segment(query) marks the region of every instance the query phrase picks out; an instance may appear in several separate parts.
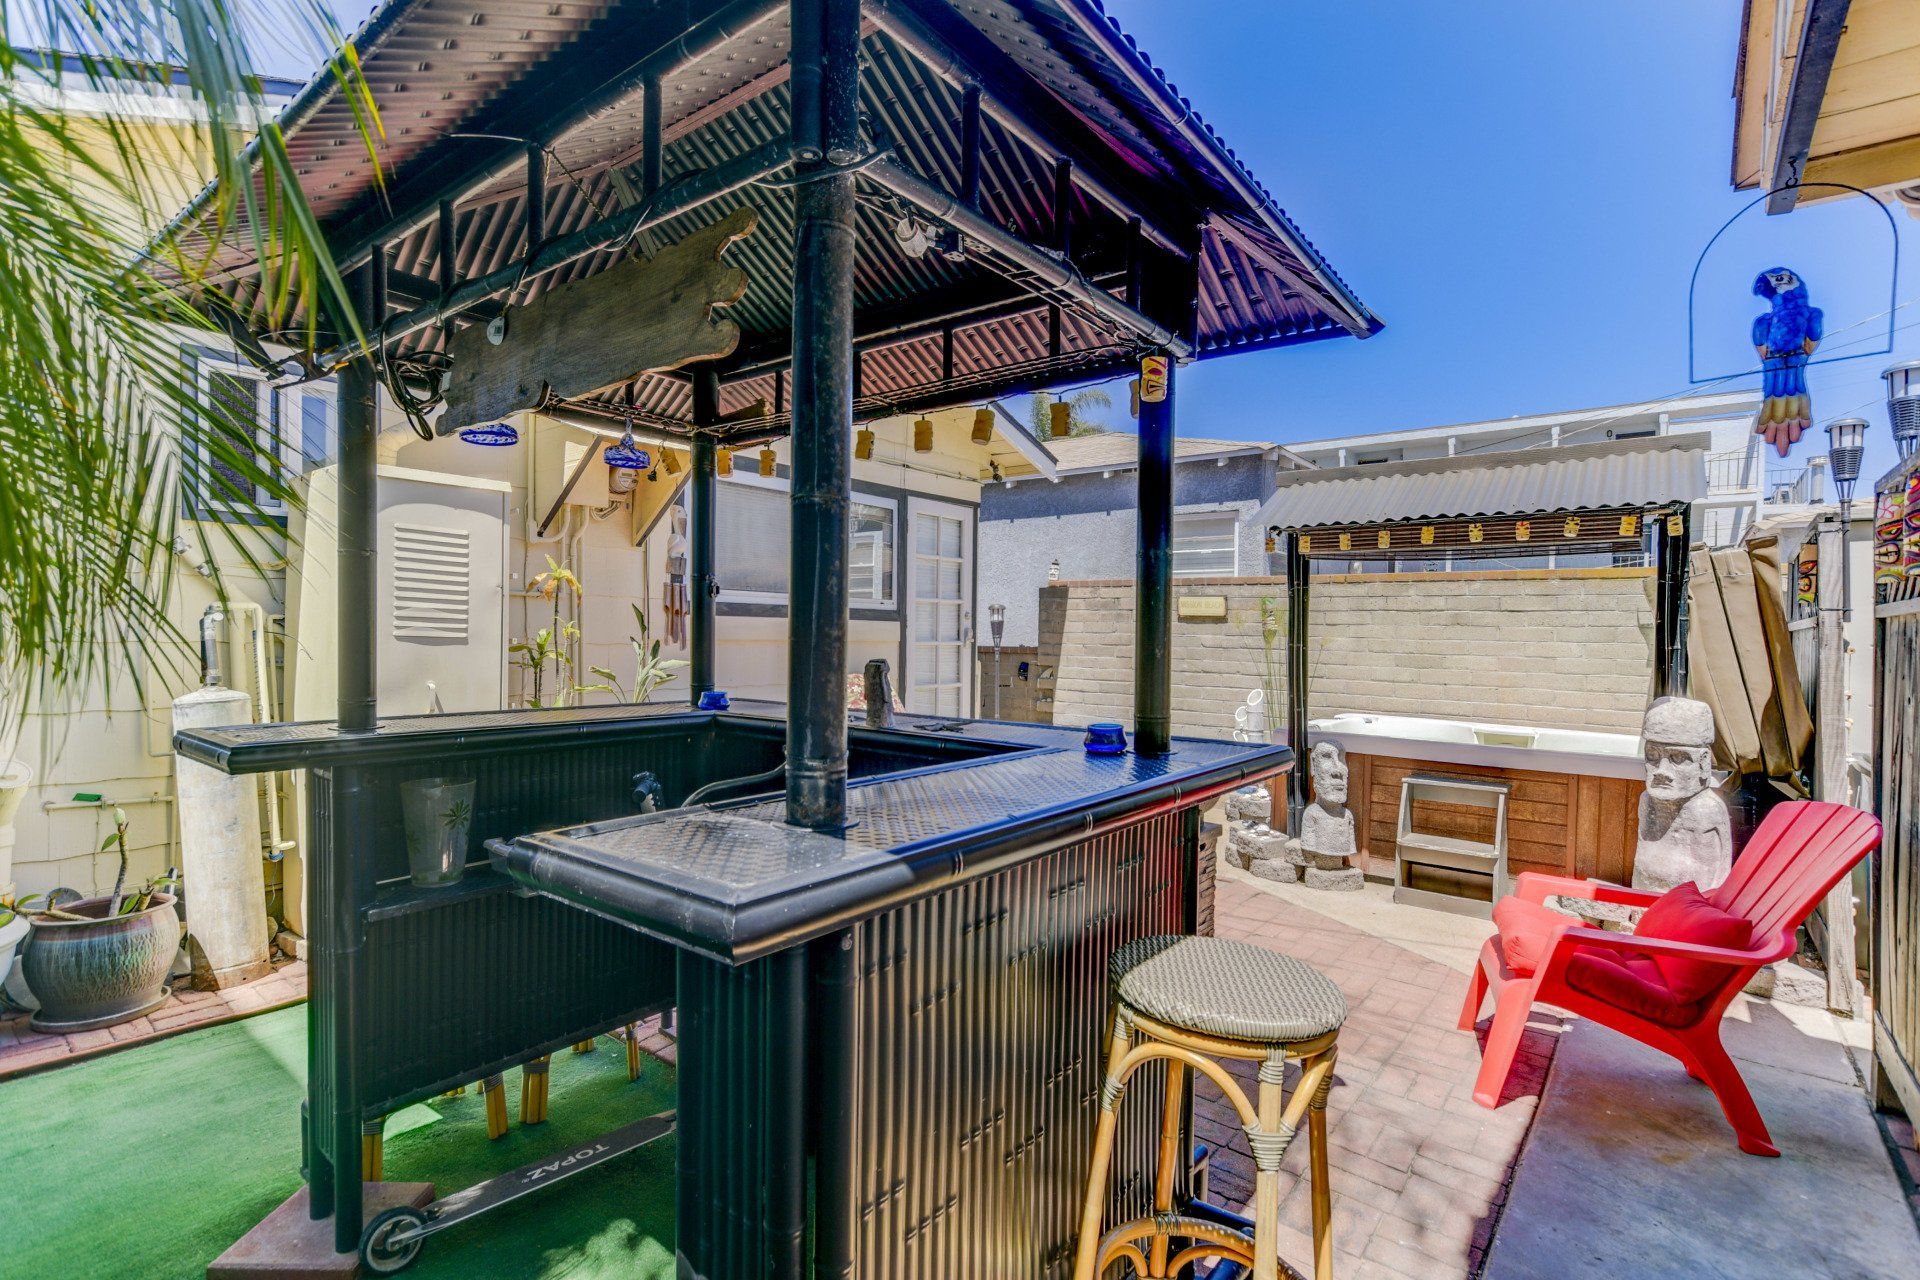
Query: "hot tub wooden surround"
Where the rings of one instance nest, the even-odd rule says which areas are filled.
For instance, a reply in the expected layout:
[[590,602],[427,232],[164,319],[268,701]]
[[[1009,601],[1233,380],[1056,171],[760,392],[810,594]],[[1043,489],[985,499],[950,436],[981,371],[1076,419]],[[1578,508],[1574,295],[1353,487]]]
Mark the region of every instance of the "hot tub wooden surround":
[[[1631,882],[1638,804],[1645,783],[1631,779],[1451,763],[1351,752],[1349,794],[1363,866],[1371,878],[1393,880],[1402,781],[1411,774],[1493,780],[1511,785],[1508,813],[1508,877],[1531,871],[1596,878],[1621,883]],[[1414,813],[1418,828],[1476,840],[1488,839],[1492,833],[1492,810],[1416,799]]]

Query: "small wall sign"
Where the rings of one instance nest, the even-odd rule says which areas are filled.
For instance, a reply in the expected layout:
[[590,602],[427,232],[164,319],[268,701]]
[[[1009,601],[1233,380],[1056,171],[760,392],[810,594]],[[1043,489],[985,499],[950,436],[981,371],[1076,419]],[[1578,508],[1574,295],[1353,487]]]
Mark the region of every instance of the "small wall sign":
[[1224,621],[1227,617],[1227,600],[1225,596],[1180,596],[1177,602],[1177,617],[1183,621]]

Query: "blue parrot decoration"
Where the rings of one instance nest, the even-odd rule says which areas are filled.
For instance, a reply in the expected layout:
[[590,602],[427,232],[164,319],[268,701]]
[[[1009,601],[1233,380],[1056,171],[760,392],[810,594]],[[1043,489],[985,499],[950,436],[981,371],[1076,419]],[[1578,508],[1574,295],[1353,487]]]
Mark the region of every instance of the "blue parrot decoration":
[[1810,305],[1806,284],[1793,270],[1778,266],[1761,272],[1754,281],[1753,294],[1770,301],[1770,310],[1754,319],[1751,338],[1762,361],[1764,401],[1756,423],[1755,433],[1766,438],[1783,458],[1811,424],[1811,402],[1805,375],[1806,362],[1823,336],[1823,312]]

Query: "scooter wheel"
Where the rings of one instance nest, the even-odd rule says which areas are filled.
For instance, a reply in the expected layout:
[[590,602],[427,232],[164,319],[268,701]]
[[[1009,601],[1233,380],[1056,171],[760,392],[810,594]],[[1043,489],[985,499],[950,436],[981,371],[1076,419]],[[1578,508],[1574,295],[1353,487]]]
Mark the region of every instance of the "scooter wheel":
[[423,1226],[427,1220],[424,1212],[409,1206],[400,1206],[383,1211],[368,1222],[361,1236],[359,1251],[361,1262],[369,1272],[380,1275],[395,1274],[415,1262],[424,1243],[424,1237],[416,1236],[396,1243],[394,1236],[404,1230]]

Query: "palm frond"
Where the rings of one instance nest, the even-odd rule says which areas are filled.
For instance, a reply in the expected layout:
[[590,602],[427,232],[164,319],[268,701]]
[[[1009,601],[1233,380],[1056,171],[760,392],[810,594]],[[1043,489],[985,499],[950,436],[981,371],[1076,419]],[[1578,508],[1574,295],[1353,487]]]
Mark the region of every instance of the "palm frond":
[[[198,474],[227,508],[258,517],[261,498],[291,503],[295,496],[276,459],[260,457],[198,400],[182,364],[182,340],[218,332],[202,310],[209,250],[170,244],[150,258],[138,251],[208,175],[214,195],[203,228],[212,241],[245,234],[260,269],[284,284],[281,306],[352,318],[343,284],[275,128],[268,124],[251,147],[244,141],[268,114],[248,29],[229,0],[46,0],[25,9],[0,0],[0,20],[11,35],[18,19],[58,54],[31,59],[0,43],[0,457],[0,697],[17,714],[26,694],[141,670],[131,657],[170,663],[186,646],[167,609],[181,523],[183,456],[206,459]],[[321,0],[277,0],[265,24],[277,33],[297,32],[331,61],[361,119],[370,153],[377,128],[364,82]],[[144,99],[174,92],[182,78],[198,116],[161,143]],[[262,551],[257,529],[241,524],[194,527],[195,537],[228,539],[251,569]]]

